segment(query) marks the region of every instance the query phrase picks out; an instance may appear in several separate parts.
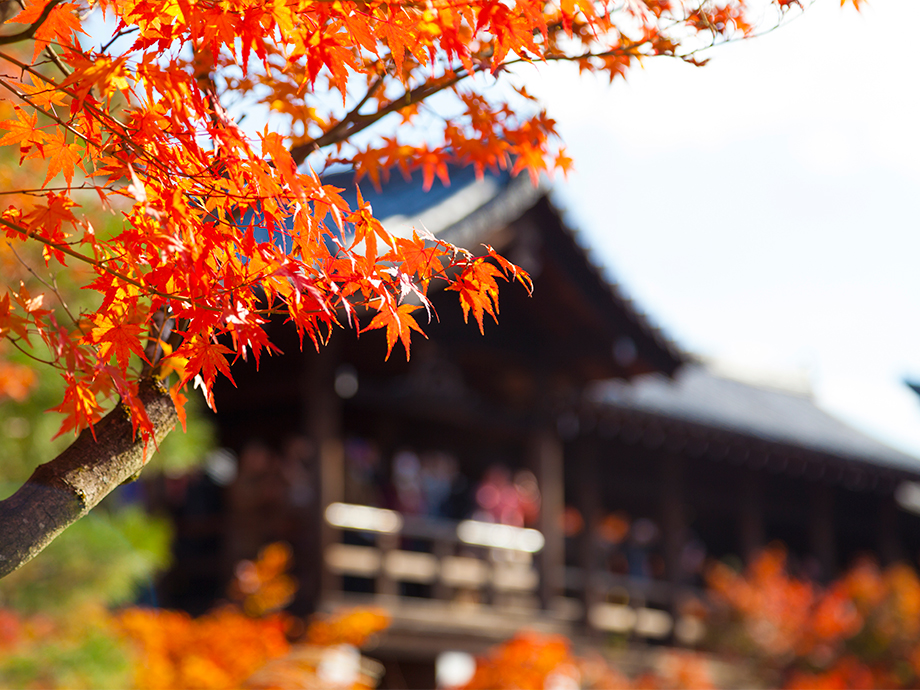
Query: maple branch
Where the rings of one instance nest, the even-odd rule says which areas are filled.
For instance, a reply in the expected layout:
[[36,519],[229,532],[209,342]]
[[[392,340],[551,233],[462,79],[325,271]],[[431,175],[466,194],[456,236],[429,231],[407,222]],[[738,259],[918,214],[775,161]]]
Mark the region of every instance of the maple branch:
[[[386,116],[413,104],[424,100],[440,92],[453,86],[472,74],[486,68],[482,67],[469,72],[464,68],[454,71],[453,76],[449,78],[441,78],[435,82],[427,81],[371,114],[362,116],[356,115],[351,122],[351,126],[344,131],[340,130],[337,125],[321,136],[293,147],[290,152],[296,165],[300,165],[310,153],[330,145],[344,141],[374,124]],[[356,109],[351,112],[356,114]]]
[[172,325],[172,320],[169,315],[168,306],[164,304],[152,315],[149,331],[148,342],[145,352],[145,360],[142,365],[142,377],[146,377],[158,369],[158,364],[164,352],[162,346],[164,334],[171,333]]
[[101,262],[73,250],[65,244],[53,242],[34,233],[23,227],[0,217],[0,224],[18,232],[45,245],[80,261],[96,267],[117,278],[142,290],[148,290],[157,295],[169,298],[184,299],[184,298],[163,294],[146,286],[142,283],[110,269]]
[[[87,145],[99,145],[90,139],[70,124],[60,118],[55,114],[33,103],[29,95],[19,92],[4,79],[0,79],[0,85],[28,104],[31,108],[47,117],[77,137],[83,140]],[[5,57],[2,53],[0,56]]]
[[[23,70],[49,84],[52,90],[61,92],[73,98],[78,98],[77,94],[71,90],[60,85],[52,79],[37,70],[32,66],[20,61],[14,57],[0,51],[0,57]],[[127,128],[109,113],[104,113],[94,106],[88,103],[84,102],[83,106],[88,108],[92,111],[94,115],[101,119],[107,119],[115,123],[124,130]],[[28,102],[25,96],[6,86],[19,97]],[[64,71],[65,75],[70,75],[65,66]],[[29,102],[31,107],[38,107]]]
[[[0,196],[9,195],[30,195],[43,196],[49,191],[96,191],[97,186],[87,186],[85,183],[77,186],[50,186],[39,188],[28,188],[9,190],[0,190]],[[104,185],[98,187],[101,189],[109,189]]]
[[[290,153],[296,165],[301,165],[308,155],[320,149],[346,140],[374,124],[388,115],[416,103],[423,101],[436,94],[455,85],[467,77],[492,68],[485,64],[474,66],[472,72],[464,68],[453,70],[453,76],[425,82],[371,114],[361,116],[358,111],[372,95],[370,89],[358,105],[345,118],[319,137],[299,144],[291,148]],[[641,41],[619,46],[608,51],[571,56],[560,54],[553,54],[542,56],[547,61],[576,61],[594,57],[605,57],[622,54],[638,55],[638,48],[648,41]],[[519,58],[502,62],[496,70],[503,69],[514,64],[533,61],[526,58]],[[376,82],[373,86],[375,90],[379,86]]]
[[[318,137],[292,147],[290,153],[296,165],[301,165],[308,155],[323,148],[346,140],[376,123],[387,115],[424,100],[446,89],[450,88],[471,75],[491,68],[484,64],[474,67],[472,71],[462,68],[454,70],[452,78],[425,82],[371,114],[361,116],[358,111],[373,96],[370,89],[361,102],[333,127]],[[584,59],[611,57],[617,55],[640,55],[638,49],[649,41],[638,41],[595,53],[590,52],[577,55],[548,54],[541,57],[547,61],[565,61],[576,62]],[[502,62],[497,69],[502,69],[515,64],[534,61],[527,58],[518,58]],[[379,86],[379,82],[371,86],[375,91]]]
[[45,7],[35,22],[26,29],[19,33],[5,36],[0,36],[0,45],[4,45],[14,43],[32,38],[36,32],[45,22],[56,5],[60,4],[64,0],[51,0]]
[[[307,148],[312,147],[314,151],[327,144],[322,144],[316,143],[322,139],[330,139],[334,137],[349,125],[356,121],[360,116],[360,109],[368,102],[384,83],[385,79],[384,76],[378,76],[374,82],[369,86],[367,92],[357,105],[342,119],[317,139],[301,145]],[[299,154],[299,147],[295,147],[291,152],[298,166],[303,161],[296,161]],[[298,155],[294,154],[294,150],[298,150]],[[309,155],[310,151],[305,155]]]
[[135,478],[145,466],[154,449],[176,425],[178,417],[169,393],[159,381],[146,380],[141,383],[138,396],[153,427],[151,439],[146,443],[135,435],[127,406],[119,404],[91,429],[85,429],[73,443],[52,461],[38,466],[29,479],[14,495],[0,502],[0,577],[5,576],[33,558],[67,527],[85,515],[105,497],[120,485]]

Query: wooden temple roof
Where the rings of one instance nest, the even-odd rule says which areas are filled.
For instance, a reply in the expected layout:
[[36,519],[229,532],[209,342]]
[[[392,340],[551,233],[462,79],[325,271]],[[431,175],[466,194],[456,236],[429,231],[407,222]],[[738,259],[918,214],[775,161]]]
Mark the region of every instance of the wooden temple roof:
[[651,375],[639,377],[628,384],[609,382],[596,390],[600,413],[608,432],[694,455],[708,455],[812,478],[836,479],[852,488],[882,488],[881,484],[920,477],[920,459],[901,452],[864,434],[823,410],[807,394],[747,383],[717,374],[701,363],[684,366],[673,378]]
[[[361,193],[386,228],[395,234],[411,232],[411,227],[424,228],[439,238],[473,251],[485,242],[531,273],[536,285],[533,298],[513,286],[501,291],[500,325],[487,324],[484,340],[472,325],[459,329],[442,316],[441,323],[426,329],[432,339],[453,342],[459,347],[488,348],[519,354],[534,365],[568,373],[580,384],[613,377],[626,378],[654,371],[672,375],[685,359],[681,352],[625,297],[618,286],[606,278],[562,218],[543,185],[534,186],[526,176],[513,177],[506,171],[488,171],[479,179],[472,168],[450,168],[451,185],[445,186],[437,178],[429,191],[423,191],[419,174],[407,179],[395,173],[379,191],[366,180],[361,183]],[[324,182],[344,189],[342,196],[353,203],[356,192],[352,172],[324,176]]]

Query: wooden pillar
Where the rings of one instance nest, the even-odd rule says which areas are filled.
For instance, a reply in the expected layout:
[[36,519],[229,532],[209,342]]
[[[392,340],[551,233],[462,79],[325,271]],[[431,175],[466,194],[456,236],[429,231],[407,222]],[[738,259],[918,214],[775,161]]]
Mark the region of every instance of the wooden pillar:
[[562,529],[562,517],[564,509],[564,480],[563,469],[564,453],[563,444],[553,429],[546,427],[531,431],[528,453],[531,460],[530,464],[537,476],[542,498],[542,502],[538,527],[545,539],[545,544],[540,554],[541,570],[541,586],[540,597],[543,608],[548,609],[552,606],[554,599],[561,594],[563,586],[564,564],[564,535]]
[[886,494],[879,496],[878,519],[878,553],[882,564],[887,565],[905,559],[905,550],[898,527],[898,509],[893,494]]
[[600,586],[600,571],[606,565],[601,562],[598,539],[596,532],[597,526],[603,515],[603,508],[598,478],[601,470],[597,450],[597,438],[581,439],[567,463],[573,470],[570,475],[574,483],[572,495],[575,507],[582,516],[584,523],[583,529],[574,539],[575,557],[581,576],[580,602],[583,607],[583,622],[588,628],[590,612],[593,606],[605,599],[606,593]]
[[810,550],[817,560],[820,567],[820,575],[823,580],[829,580],[837,574],[837,554],[836,533],[834,521],[834,488],[828,484],[820,483],[813,486],[811,493],[811,508],[809,529],[810,535]]
[[398,535],[392,534],[378,534],[376,542],[381,556],[381,568],[375,580],[376,596],[382,598],[392,597],[399,594],[399,583],[394,580],[389,574],[386,567],[387,557],[389,553],[397,549],[399,545],[399,539]]
[[307,363],[304,385],[303,424],[306,435],[314,442],[316,450],[315,484],[318,488],[318,500],[314,501],[313,525],[304,525],[304,529],[320,534],[314,545],[313,562],[314,572],[319,572],[313,583],[313,601],[317,602],[324,593],[340,589],[339,578],[325,567],[324,553],[329,545],[337,540],[336,531],[327,524],[324,517],[326,509],[331,503],[344,500],[344,449],[342,437],[342,407],[340,398],[335,394],[334,383],[335,371],[340,361],[334,337],[330,344],[315,352],[306,352]]
[[661,475],[661,519],[662,541],[666,580],[673,585],[679,585],[681,577],[681,558],[685,543],[687,529],[686,518],[686,510],[683,497],[683,458],[676,454],[668,453],[662,458]]
[[763,494],[761,484],[763,477],[751,469],[744,468],[738,493],[739,503],[738,535],[741,557],[749,564],[765,545],[765,532]]

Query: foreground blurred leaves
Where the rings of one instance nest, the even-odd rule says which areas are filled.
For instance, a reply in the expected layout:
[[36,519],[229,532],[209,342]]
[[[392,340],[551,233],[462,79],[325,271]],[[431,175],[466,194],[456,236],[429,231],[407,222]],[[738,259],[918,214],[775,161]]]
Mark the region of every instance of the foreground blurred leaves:
[[760,661],[763,676],[789,688],[912,688],[920,686],[920,578],[915,570],[902,562],[883,568],[868,557],[856,563],[842,576],[825,587],[789,574],[785,550],[777,546],[765,551],[741,573],[720,564],[710,569],[708,581],[716,601],[722,603],[721,616],[710,622],[725,647]]

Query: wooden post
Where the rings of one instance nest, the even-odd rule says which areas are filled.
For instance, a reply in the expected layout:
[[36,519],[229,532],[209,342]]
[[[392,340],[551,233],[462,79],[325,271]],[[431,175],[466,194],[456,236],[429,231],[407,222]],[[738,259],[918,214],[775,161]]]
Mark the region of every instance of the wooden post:
[[738,535],[741,555],[745,562],[749,564],[765,544],[764,510],[762,490],[760,483],[764,478],[754,471],[749,469],[744,469],[738,493],[739,503]]
[[666,580],[673,586],[679,585],[681,576],[681,558],[685,542],[687,527],[682,487],[683,477],[683,457],[669,453],[664,456],[662,464],[661,491],[661,519],[662,541]]
[[564,453],[563,444],[553,429],[542,428],[532,432],[529,441],[529,453],[532,467],[537,477],[542,497],[542,502],[538,527],[545,539],[545,544],[540,555],[541,567],[541,602],[544,609],[550,609],[554,599],[561,593],[564,568],[564,537],[561,524],[564,507],[564,480],[563,469]]
[[599,591],[600,571],[602,566],[598,554],[598,540],[595,527],[602,516],[602,503],[598,478],[599,471],[596,439],[587,440],[583,439],[576,447],[573,457],[569,459],[569,464],[574,466],[573,474],[575,483],[573,496],[575,507],[580,513],[584,521],[583,530],[575,537],[576,557],[582,579],[580,601],[583,607],[583,618],[582,622],[586,629],[590,628],[590,611],[598,603],[604,599],[606,592]]
[[837,550],[834,517],[834,502],[833,487],[828,484],[821,483],[815,485],[811,493],[812,507],[809,526],[812,552],[817,559],[821,570],[820,574],[823,580],[828,581],[837,574]]
[[441,575],[441,571],[446,558],[454,555],[454,545],[441,536],[434,541],[432,551],[438,562],[439,568],[439,574],[432,587],[432,594],[434,599],[445,601],[450,599],[451,593],[451,588],[446,585]]
[[880,560],[884,566],[905,559],[905,551],[898,527],[898,510],[893,494],[886,494],[879,497],[878,522],[878,549]]
[[386,598],[395,596],[399,594],[399,583],[393,580],[386,568],[387,558],[390,552],[398,548],[399,544],[399,539],[397,535],[393,534],[378,534],[376,544],[380,552],[381,560],[381,566],[375,581],[375,585],[376,593],[378,597]]
[[335,372],[339,361],[335,338],[318,352],[307,352],[306,378],[304,385],[303,423],[305,433],[316,445],[315,484],[318,488],[318,499],[314,502],[316,509],[312,517],[315,522],[311,525],[304,525],[302,529],[319,532],[320,538],[315,544],[315,550],[312,555],[314,567],[319,571],[319,577],[313,577],[313,602],[317,604],[322,595],[340,589],[340,578],[326,568],[324,555],[328,546],[338,540],[337,531],[325,522],[325,511],[329,505],[344,498],[344,448],[342,438],[342,404],[334,389]]
[[[684,461],[683,457],[674,453],[666,453],[662,459],[661,494],[661,518],[662,542],[666,579],[668,583],[667,606],[674,622],[678,620],[680,609],[680,590],[683,583],[682,558],[687,536],[687,526],[686,508],[683,497]],[[668,638],[670,643],[674,643],[675,627],[672,625]]]

